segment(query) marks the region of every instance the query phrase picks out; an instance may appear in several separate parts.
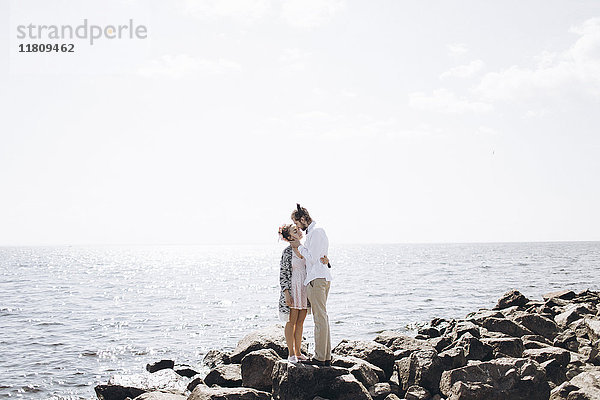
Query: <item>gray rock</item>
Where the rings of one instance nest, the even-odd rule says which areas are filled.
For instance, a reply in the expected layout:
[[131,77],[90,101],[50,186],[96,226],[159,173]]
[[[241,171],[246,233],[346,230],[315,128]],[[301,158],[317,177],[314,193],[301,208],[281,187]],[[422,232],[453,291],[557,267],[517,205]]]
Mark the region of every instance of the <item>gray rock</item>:
[[561,367],[565,367],[569,364],[571,355],[569,351],[561,348],[555,347],[547,347],[539,349],[528,349],[523,352],[523,357],[529,358],[534,360],[540,363],[553,359],[557,361]]
[[512,316],[512,320],[528,329],[535,334],[540,335],[552,341],[557,335],[559,331],[557,324],[552,320],[537,314],[533,314],[524,312],[518,312]]
[[575,298],[576,296],[575,292],[571,290],[564,290],[560,291],[547,293],[542,295],[542,298],[546,301],[550,299],[556,298],[564,300],[571,300]]
[[444,370],[449,370],[459,368],[467,365],[467,359],[465,355],[465,350],[461,347],[453,347],[438,354]]
[[173,369],[173,368],[175,364],[173,360],[162,360],[148,365],[146,365],[146,369],[148,372],[153,373],[160,370],[167,369]]
[[551,345],[543,343],[538,341],[532,340],[523,340],[523,343],[524,349],[538,349],[548,347],[552,347]]
[[203,363],[211,369],[221,365],[230,363],[229,356],[228,354],[222,351],[218,350],[211,350],[204,356]]
[[369,394],[373,400],[383,400],[390,394],[392,394],[392,389],[390,384],[388,383],[377,383],[369,388],[368,393],[369,391]]
[[549,360],[544,362],[540,364],[545,369],[547,379],[551,382],[557,385],[561,384],[567,380],[566,373],[566,368],[560,365],[558,361],[554,359]]
[[243,388],[239,387],[235,388],[211,387],[204,385],[198,385],[191,393],[187,400],[271,400],[272,398],[270,393],[260,391],[250,388]]
[[443,372],[439,386],[441,391],[450,400],[548,400],[550,393],[550,388],[547,382],[544,369],[535,361],[528,359],[503,358]]
[[474,337],[479,338],[481,337],[480,329],[477,325],[472,322],[468,321],[458,321],[455,326],[451,330],[449,336],[453,341],[460,339],[464,334],[468,333]]
[[[108,382],[108,385],[137,388],[143,390],[143,392],[158,391],[177,393],[184,393],[189,382],[189,378],[186,378],[179,375],[172,369],[164,369],[153,373],[130,374],[116,375],[111,376]],[[136,396],[128,396],[133,398],[140,394],[138,392]]]
[[583,372],[571,379],[570,383],[578,388],[578,390],[570,392],[567,398],[569,400],[581,399],[592,400],[600,400],[600,368],[596,368],[589,371]]
[[431,395],[428,390],[422,387],[416,385],[409,387],[406,392],[405,397],[406,400],[429,400],[431,399]]
[[524,350],[523,342],[521,338],[514,338],[485,338],[481,341],[492,348],[494,358],[501,358],[498,356],[502,355],[517,358],[521,358]]
[[410,356],[396,362],[400,386],[402,391],[406,391],[410,387],[416,385],[423,387],[431,393],[435,394],[439,392],[439,382],[443,369],[442,361],[440,359],[435,350],[423,350],[414,352]]
[[351,374],[355,376],[364,386],[368,388],[380,382],[385,381],[386,377],[384,371],[380,368],[364,360],[350,356],[334,356],[331,365],[340,367],[347,368]]
[[[239,341],[237,346],[229,357],[229,362],[234,363],[240,363],[243,357],[247,354],[254,351],[264,349],[273,349],[281,358],[287,358],[288,350],[284,335],[283,326],[275,325],[251,333],[247,335]],[[302,346],[302,352],[306,354],[307,352],[307,346],[305,341]]]
[[511,320],[503,318],[492,318],[487,319],[483,321],[483,326],[490,331],[500,332],[513,337],[520,337],[524,335],[529,335],[533,334],[530,330],[515,322]]
[[511,290],[503,295],[498,301],[497,305],[493,308],[496,310],[500,310],[513,306],[524,306],[530,301],[522,294],[516,290]]
[[391,394],[387,396],[384,400],[401,400],[398,396],[394,394]]
[[418,350],[423,350],[433,348],[428,342],[429,341],[416,339],[395,331],[384,331],[375,338],[375,342],[382,344],[389,348],[394,352],[399,350],[408,352],[406,355]]
[[465,356],[467,360],[488,360],[492,358],[492,353],[493,349],[490,345],[485,344],[477,338],[473,336],[468,332],[462,335],[455,345],[457,347],[462,347],[465,352]]
[[134,398],[146,392],[145,390],[133,387],[124,386],[118,385],[97,385],[94,389],[97,396],[99,400],[123,400],[127,398]]
[[140,395],[133,400],[187,400],[187,396],[181,394],[177,394],[162,392],[155,391],[153,392],[148,392]]
[[191,381],[188,383],[187,388],[188,391],[193,391],[195,387],[201,384],[205,384],[203,379],[199,376],[195,376],[197,377],[193,377]]
[[359,341],[355,340],[351,341],[343,340],[332,350],[333,354],[345,356],[353,356],[366,361],[382,369],[386,375],[386,379],[390,377],[393,371],[395,358],[393,351],[388,347],[375,341]]
[[504,314],[497,310],[493,310],[481,309],[481,310],[467,314],[466,320],[473,322],[478,325],[482,325],[483,321],[488,318],[505,318]]
[[570,351],[577,352],[579,347],[579,342],[577,336],[575,332],[569,329],[567,329],[559,334],[554,340],[553,343],[554,346],[566,349]]
[[199,374],[200,373],[191,367],[192,366],[186,365],[175,365],[173,369],[178,375],[189,378],[193,377]]
[[600,320],[596,319],[586,318],[584,321],[585,327],[587,331],[588,336],[592,342],[596,342],[600,340]]
[[[442,337],[432,338],[427,340],[428,346],[422,347],[417,350],[422,350],[429,349],[433,347],[436,351],[440,352],[449,347],[453,341],[449,336],[440,336]],[[397,356],[397,352],[400,350],[394,352],[396,359],[404,358],[417,349],[414,349],[405,353],[400,357]]]
[[238,387],[242,386],[241,364],[227,364],[225,365],[221,365],[211,370],[205,378],[204,381],[206,385],[211,386],[215,385],[223,387]]
[[336,367],[318,367],[307,365],[289,363],[286,361],[278,361],[275,366],[273,372],[273,398],[281,400],[300,400],[311,399],[318,396],[333,400],[343,400],[347,399],[366,400],[372,400],[366,389],[354,376],[350,374],[346,368]]
[[566,400],[569,393],[578,389],[579,388],[573,385],[569,382],[565,382],[555,388],[551,390],[550,400]]
[[558,326],[564,329],[574,322],[582,318],[585,314],[590,314],[590,310],[584,306],[579,304],[571,304],[566,307],[564,311],[554,317],[554,319]]
[[242,386],[264,391],[271,391],[272,383],[272,373],[275,363],[282,359],[273,349],[262,349],[249,353],[241,359],[241,370]]

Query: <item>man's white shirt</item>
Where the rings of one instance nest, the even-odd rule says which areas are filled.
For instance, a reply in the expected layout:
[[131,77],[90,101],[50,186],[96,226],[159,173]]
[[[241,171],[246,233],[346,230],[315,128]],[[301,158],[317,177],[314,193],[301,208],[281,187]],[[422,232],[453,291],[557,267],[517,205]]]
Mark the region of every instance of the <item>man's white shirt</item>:
[[327,236],[325,232],[322,228],[315,228],[315,224],[314,220],[308,227],[304,245],[300,245],[298,249],[301,255],[305,258],[307,275],[304,284],[307,285],[314,279],[323,278],[329,281],[333,280],[331,274],[327,265],[321,263],[320,258],[328,254],[328,248],[329,244]]

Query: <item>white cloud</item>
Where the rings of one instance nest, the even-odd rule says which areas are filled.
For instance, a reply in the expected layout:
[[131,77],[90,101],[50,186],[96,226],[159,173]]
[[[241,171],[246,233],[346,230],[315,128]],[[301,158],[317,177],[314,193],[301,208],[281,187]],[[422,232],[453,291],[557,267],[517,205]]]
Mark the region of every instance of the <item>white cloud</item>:
[[460,78],[467,78],[472,76],[482,70],[484,66],[484,62],[481,60],[472,60],[469,64],[457,66],[450,69],[444,72],[440,75],[440,79],[444,79],[453,77]]
[[541,95],[554,95],[558,93],[563,94],[572,90],[587,92],[597,96],[600,95],[600,18],[592,18],[570,30],[580,36],[571,47],[563,52],[555,53],[545,52],[536,58],[537,64],[531,68],[514,65],[502,71],[487,73],[482,79],[475,92],[485,99],[509,101],[514,100],[523,100]]
[[280,55],[279,60],[283,67],[291,71],[299,71],[305,69],[307,62],[312,53],[296,48],[288,48],[283,50],[282,54]]
[[183,5],[183,10],[188,13],[199,19],[210,20],[221,18],[229,18],[241,22],[253,22],[262,18],[271,11],[271,0],[184,0]]
[[176,55],[165,55],[156,60],[153,60],[138,69],[138,73],[145,77],[158,77],[179,78],[193,73],[210,74],[220,74],[232,71],[239,71],[243,68],[237,63],[229,60],[222,59],[214,60],[207,60],[185,54],[178,54]]
[[466,98],[457,97],[453,92],[443,88],[435,90],[431,95],[420,92],[413,93],[409,95],[409,102],[410,106],[416,109],[434,111],[449,114],[460,114],[468,112],[481,113],[492,111],[493,107],[491,104],[477,101],[472,101]]
[[451,43],[446,46],[449,53],[454,56],[466,54],[468,51],[466,44],[462,43]]
[[311,28],[325,23],[332,19],[335,14],[345,8],[345,0],[287,0],[282,4],[281,16],[289,25],[302,28]]

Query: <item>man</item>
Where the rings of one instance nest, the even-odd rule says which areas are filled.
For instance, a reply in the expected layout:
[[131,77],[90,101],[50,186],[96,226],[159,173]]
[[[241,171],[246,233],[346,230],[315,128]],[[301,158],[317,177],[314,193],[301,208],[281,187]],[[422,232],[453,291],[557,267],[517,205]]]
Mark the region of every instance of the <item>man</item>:
[[329,322],[326,305],[332,277],[327,264],[323,263],[321,258],[327,255],[329,242],[325,231],[321,228],[316,228],[314,222],[306,209],[297,204],[297,208],[292,214],[292,219],[298,228],[306,232],[305,244],[301,245],[298,240],[291,242],[292,248],[305,259],[307,276],[304,284],[307,286],[307,296],[311,305],[314,323],[314,329],[315,349],[313,358],[305,363],[321,366],[331,366],[331,342]]

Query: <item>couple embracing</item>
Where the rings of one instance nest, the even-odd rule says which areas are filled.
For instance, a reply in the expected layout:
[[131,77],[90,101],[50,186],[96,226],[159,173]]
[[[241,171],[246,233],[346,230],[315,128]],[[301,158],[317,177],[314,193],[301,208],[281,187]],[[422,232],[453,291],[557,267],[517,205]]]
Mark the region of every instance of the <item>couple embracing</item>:
[[[280,316],[285,324],[285,336],[289,353],[288,362],[299,362],[320,366],[331,366],[331,342],[329,322],[326,305],[332,278],[329,270],[330,266],[327,256],[329,243],[327,236],[322,228],[318,228],[306,209],[297,204],[296,210],[293,211],[291,217],[293,224],[282,225],[279,229],[280,238],[288,242],[289,246],[284,249],[280,265],[280,278],[281,292],[279,304],[279,310]],[[301,353],[301,346],[304,320],[311,311],[313,315],[315,348],[313,357],[309,359]],[[306,238],[303,245],[300,241],[303,237],[302,231],[306,232]]]

